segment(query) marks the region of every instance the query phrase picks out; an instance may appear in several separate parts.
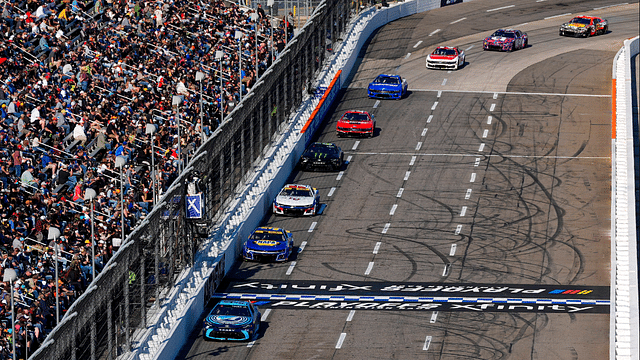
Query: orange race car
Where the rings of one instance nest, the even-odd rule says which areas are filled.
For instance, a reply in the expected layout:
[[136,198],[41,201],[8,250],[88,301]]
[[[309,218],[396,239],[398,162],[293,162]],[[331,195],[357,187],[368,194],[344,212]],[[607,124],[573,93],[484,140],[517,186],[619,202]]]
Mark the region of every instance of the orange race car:
[[564,36],[579,36],[588,37],[594,35],[605,34],[608,30],[608,21],[602,18],[590,16],[578,16],[573,18],[570,22],[562,24],[559,30],[559,35]]

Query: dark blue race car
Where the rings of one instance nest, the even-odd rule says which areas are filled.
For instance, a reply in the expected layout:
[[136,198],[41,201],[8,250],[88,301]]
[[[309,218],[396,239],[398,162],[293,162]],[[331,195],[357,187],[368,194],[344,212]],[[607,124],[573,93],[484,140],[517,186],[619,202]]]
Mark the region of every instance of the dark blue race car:
[[256,261],[283,262],[288,260],[293,250],[294,241],[291,232],[281,228],[265,227],[258,227],[251,234],[243,246],[243,259],[246,261]]
[[408,86],[407,82],[398,75],[392,75],[382,74],[377,76],[375,80],[368,85],[368,96],[371,98],[380,98],[401,99],[406,94]]
[[214,307],[204,321],[204,339],[213,340],[246,341],[251,340],[258,331],[260,326],[260,320],[261,314],[251,302],[243,300],[221,300]]

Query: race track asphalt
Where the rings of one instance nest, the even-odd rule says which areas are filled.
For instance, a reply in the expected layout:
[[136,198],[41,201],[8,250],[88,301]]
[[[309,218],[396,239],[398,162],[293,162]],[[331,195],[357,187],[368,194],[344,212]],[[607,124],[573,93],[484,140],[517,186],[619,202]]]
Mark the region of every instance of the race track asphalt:
[[[611,142],[611,65],[623,40],[638,35],[638,2],[622,5],[615,1],[519,1],[477,0],[404,18],[382,27],[370,39],[351,78],[318,140],[338,143],[350,160],[339,173],[299,171],[291,175],[291,182],[314,185],[320,192],[323,209],[319,216],[302,218],[269,216],[265,224],[293,231],[297,254],[285,264],[239,263],[218,292],[265,296],[269,299],[258,302],[264,320],[258,337],[250,343],[203,342],[201,327],[195,328],[179,359],[368,359],[609,359]],[[372,139],[336,138],[335,125],[342,112],[354,109],[370,111],[377,118],[377,131]],[[567,13],[599,15],[610,20],[609,33],[589,38],[558,37],[558,26],[573,17]],[[397,73],[409,81],[409,95],[400,101],[367,99],[366,85],[379,73]],[[529,48],[507,53],[482,50],[482,39],[498,28],[514,27],[529,33]],[[425,69],[425,58],[437,45],[455,45],[467,53],[467,64],[456,72]]]

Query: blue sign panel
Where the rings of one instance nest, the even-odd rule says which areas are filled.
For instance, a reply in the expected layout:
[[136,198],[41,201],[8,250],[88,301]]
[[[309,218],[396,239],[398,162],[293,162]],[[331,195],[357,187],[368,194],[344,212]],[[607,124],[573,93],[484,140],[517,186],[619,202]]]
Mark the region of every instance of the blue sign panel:
[[200,193],[195,195],[186,195],[186,217],[189,219],[198,219],[202,218],[202,198]]

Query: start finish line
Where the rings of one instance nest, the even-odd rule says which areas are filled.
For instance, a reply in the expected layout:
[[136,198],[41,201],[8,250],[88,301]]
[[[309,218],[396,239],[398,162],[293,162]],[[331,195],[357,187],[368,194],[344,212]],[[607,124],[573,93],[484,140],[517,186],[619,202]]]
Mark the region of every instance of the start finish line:
[[220,293],[211,297],[215,299],[233,299],[253,301],[256,305],[274,308],[284,308],[330,310],[425,310],[452,311],[497,312],[552,312],[573,313],[577,312],[588,313],[609,313],[610,300],[580,299],[511,298],[442,297],[386,296],[346,296],[306,295],[258,294]]

